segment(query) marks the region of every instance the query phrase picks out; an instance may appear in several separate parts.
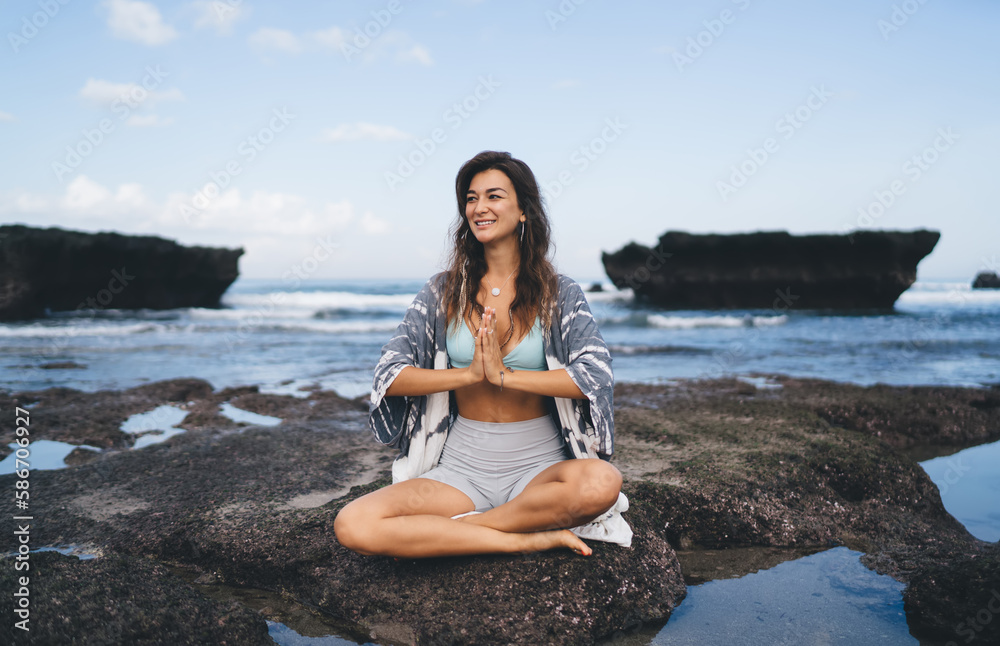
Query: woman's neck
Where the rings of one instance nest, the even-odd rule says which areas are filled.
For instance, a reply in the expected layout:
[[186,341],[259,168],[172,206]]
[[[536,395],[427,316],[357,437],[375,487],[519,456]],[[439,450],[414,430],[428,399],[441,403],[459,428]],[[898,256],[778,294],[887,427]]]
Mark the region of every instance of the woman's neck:
[[501,280],[514,272],[520,265],[520,250],[515,238],[510,237],[505,240],[484,246],[484,256],[487,266],[487,273],[491,273]]

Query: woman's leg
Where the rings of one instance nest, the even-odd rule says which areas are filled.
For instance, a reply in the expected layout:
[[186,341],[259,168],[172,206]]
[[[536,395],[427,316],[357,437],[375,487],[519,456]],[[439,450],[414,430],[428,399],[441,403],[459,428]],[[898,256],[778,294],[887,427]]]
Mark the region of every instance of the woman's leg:
[[530,480],[523,490],[508,502],[482,513],[463,517],[460,521],[506,532],[528,532],[558,528],[576,527],[592,520],[609,509],[616,503],[623,479],[618,469],[606,461],[599,459],[574,459],[561,461],[548,467]]
[[455,515],[474,510],[474,504],[467,495],[451,485],[424,478],[415,478],[387,486],[348,503],[336,516],[334,528],[338,541],[347,548],[362,554],[412,558],[485,553],[515,553],[539,551],[563,547],[588,555],[591,550],[577,537],[567,530],[521,533],[513,533],[451,519]]

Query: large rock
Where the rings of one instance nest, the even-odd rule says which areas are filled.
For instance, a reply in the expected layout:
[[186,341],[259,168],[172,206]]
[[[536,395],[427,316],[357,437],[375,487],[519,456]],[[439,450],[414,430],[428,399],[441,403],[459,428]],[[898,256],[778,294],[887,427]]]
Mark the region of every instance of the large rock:
[[54,228],[37,228],[20,225],[0,226],[0,320],[11,321],[41,317],[51,311],[82,310],[89,312],[107,308],[134,308],[167,309],[181,307],[219,307],[221,296],[238,276],[238,260],[244,249],[185,247],[173,241],[154,236],[134,236],[110,232],[88,233]]
[[795,236],[782,231],[724,235],[715,234],[699,235],[670,230],[662,236],[654,249],[632,242],[615,253],[602,253],[606,274],[618,288],[632,287],[637,297],[660,307],[679,309],[713,309],[764,308],[784,311],[790,308],[815,309],[891,308],[901,293],[915,282],[917,263],[932,251],[940,236],[937,231],[918,230],[911,232],[883,231],[859,231],[846,235],[813,235]]
[[972,285],[972,289],[1000,289],[1000,276],[994,272],[980,272],[976,277]]

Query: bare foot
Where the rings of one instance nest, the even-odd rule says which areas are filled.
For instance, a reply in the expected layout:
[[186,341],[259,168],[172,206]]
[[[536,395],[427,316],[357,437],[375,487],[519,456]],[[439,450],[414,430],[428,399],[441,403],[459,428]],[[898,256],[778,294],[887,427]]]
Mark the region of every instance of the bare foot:
[[580,555],[588,556],[592,554],[592,549],[588,546],[578,537],[567,529],[528,533],[523,535],[528,539],[528,548],[524,551],[542,551],[560,548],[567,548]]

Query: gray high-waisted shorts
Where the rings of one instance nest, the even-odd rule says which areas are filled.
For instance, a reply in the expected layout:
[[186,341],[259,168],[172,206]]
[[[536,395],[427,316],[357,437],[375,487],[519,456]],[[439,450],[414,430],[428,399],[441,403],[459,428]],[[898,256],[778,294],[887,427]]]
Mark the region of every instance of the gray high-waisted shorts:
[[507,423],[484,422],[465,418],[459,415],[449,432],[437,466],[420,476],[454,486],[471,498],[477,511],[485,511],[498,506],[517,496],[536,475],[552,464],[571,458],[561,434],[549,415],[529,420]]

